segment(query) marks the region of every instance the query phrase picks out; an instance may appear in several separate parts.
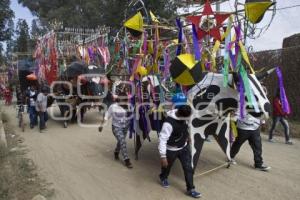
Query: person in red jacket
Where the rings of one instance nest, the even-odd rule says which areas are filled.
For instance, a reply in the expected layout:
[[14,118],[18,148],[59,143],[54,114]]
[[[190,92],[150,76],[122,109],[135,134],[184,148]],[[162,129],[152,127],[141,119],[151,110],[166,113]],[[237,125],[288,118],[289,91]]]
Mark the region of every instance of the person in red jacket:
[[293,144],[291,140],[290,141],[290,136],[289,125],[287,120],[287,116],[288,114],[283,111],[280,96],[280,92],[278,91],[274,99],[273,100],[273,122],[272,126],[270,130],[269,137],[269,142],[273,142],[273,133],[279,121],[281,123],[284,128],[284,129],[286,144]]

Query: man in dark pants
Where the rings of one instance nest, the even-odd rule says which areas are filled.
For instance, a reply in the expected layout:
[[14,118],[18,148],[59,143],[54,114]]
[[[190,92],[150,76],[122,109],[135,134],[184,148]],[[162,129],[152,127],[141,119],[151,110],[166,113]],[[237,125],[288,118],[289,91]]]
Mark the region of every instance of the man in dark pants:
[[[247,139],[253,151],[254,157],[254,168],[263,171],[267,171],[271,169],[271,168],[263,164],[262,151],[262,145],[260,133],[260,128],[261,122],[258,116],[259,114],[251,113],[246,113],[246,116],[242,119],[238,119],[237,123],[238,131],[238,135],[233,144],[231,148],[231,158],[234,159],[243,144]],[[236,161],[232,160],[234,164],[235,162]]]
[[177,158],[180,160],[184,173],[186,184],[187,191],[187,195],[188,195],[194,198],[199,198],[202,194],[196,191],[193,183],[193,179],[194,171],[191,164],[191,154],[188,143],[189,136],[188,129],[187,121],[185,120],[191,116],[191,107],[187,105],[182,105],[177,107],[177,109],[169,111],[166,119],[161,130],[159,138],[159,150],[161,158],[161,172],[160,176],[161,183],[163,187],[169,187],[168,178],[171,169],[174,162]]

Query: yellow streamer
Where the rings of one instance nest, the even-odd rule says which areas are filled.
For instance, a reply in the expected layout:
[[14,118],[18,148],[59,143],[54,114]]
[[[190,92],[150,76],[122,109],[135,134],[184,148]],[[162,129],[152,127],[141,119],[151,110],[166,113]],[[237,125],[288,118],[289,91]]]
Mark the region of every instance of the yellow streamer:
[[225,33],[222,35],[221,40],[222,41],[226,38],[231,31],[233,20],[232,15],[230,15],[229,20],[228,26]]
[[250,61],[246,50],[242,42],[243,41],[239,41],[239,45],[241,50],[242,56],[243,58],[250,68],[252,74],[255,74],[255,72],[252,67],[250,63]]
[[215,43],[215,44],[212,51],[212,63],[213,69],[216,69],[216,54],[219,49],[221,44],[219,40],[218,39]]
[[230,119],[231,129],[233,134],[235,138],[238,136],[237,128],[236,125],[235,121],[231,120]]

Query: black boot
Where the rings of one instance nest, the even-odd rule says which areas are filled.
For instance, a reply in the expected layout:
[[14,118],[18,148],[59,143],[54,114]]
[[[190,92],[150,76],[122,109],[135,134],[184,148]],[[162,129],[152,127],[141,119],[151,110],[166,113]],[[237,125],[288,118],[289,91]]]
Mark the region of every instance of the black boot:
[[133,168],[132,163],[131,165],[130,159],[123,160],[125,161],[125,166],[130,169]]
[[115,160],[119,160],[119,152],[114,152],[114,156]]

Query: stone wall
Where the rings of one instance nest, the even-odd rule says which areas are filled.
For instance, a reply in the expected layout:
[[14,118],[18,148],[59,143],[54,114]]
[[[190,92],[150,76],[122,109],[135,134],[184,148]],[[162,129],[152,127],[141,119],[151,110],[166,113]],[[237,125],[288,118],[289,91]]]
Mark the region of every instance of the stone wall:
[[282,69],[284,77],[284,81],[287,95],[291,104],[293,113],[293,118],[300,120],[300,34],[297,34],[290,37],[284,39],[283,43],[282,56]]
[[[300,34],[297,34],[290,37],[284,39],[282,49],[266,51],[258,52],[250,54],[253,65],[256,70],[259,70],[264,68],[268,69],[273,67],[280,66],[282,70],[286,92],[293,111],[291,118],[296,120],[300,120],[300,58]],[[278,87],[278,80],[275,72],[263,81],[267,87],[270,100],[272,100],[275,94]]]

